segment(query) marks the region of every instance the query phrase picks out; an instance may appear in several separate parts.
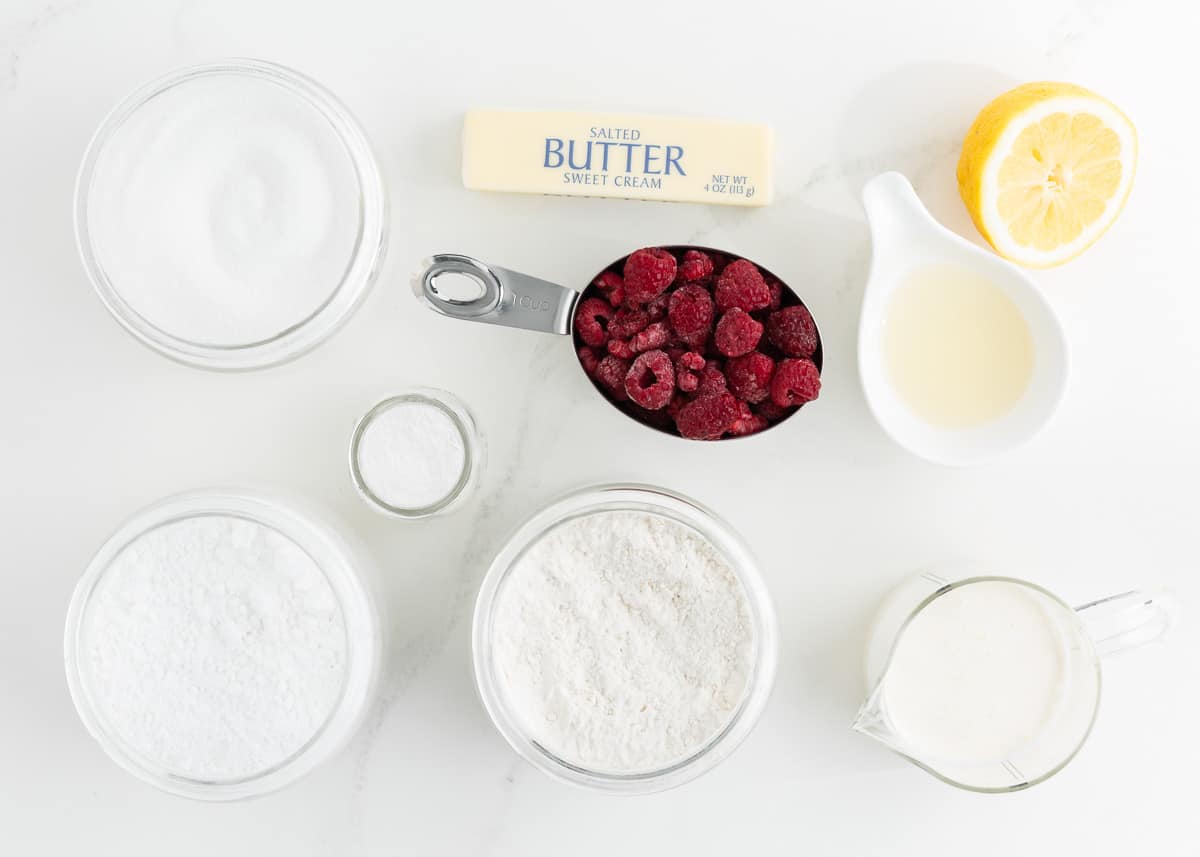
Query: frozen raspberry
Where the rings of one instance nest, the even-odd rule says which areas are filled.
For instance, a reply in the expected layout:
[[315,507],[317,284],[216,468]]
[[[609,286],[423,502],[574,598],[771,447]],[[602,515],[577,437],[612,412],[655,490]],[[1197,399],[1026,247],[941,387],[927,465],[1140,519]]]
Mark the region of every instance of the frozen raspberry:
[[694,439],[715,440],[720,438],[740,416],[740,407],[738,401],[729,392],[723,392],[697,398],[681,408],[676,420],[677,427],[683,437]]
[[636,334],[631,341],[631,345],[634,352],[639,353],[661,348],[666,345],[670,337],[667,325],[662,322],[654,322],[642,331]]
[[623,280],[619,274],[611,271],[604,271],[593,281],[593,285],[602,292],[612,307],[620,307],[624,302],[625,293]]
[[635,251],[627,258],[624,265],[624,280],[626,300],[631,303],[640,304],[648,303],[666,290],[675,277],[677,265],[675,258],[668,252],[660,248],[646,248]]
[[704,252],[695,249],[685,251],[682,262],[679,266],[678,275],[679,279],[685,282],[694,282],[701,281],[712,275],[714,268],[713,260]]
[[718,351],[726,356],[735,357],[747,354],[756,347],[763,333],[763,325],[754,319],[745,310],[735,307],[725,313],[717,324],[714,336],[714,344]]
[[770,301],[767,307],[768,310],[773,311],[779,310],[782,304],[783,288],[781,283],[778,280],[772,279],[767,281],[767,283],[770,293]]
[[670,293],[664,293],[646,304],[646,310],[651,322],[656,322],[666,318],[669,308]]
[[649,316],[643,309],[623,307],[617,310],[608,324],[608,332],[612,338],[626,340],[630,339],[637,333],[645,329],[650,322]]
[[709,396],[727,391],[727,380],[718,363],[712,360],[708,360],[700,374],[700,379],[696,391],[696,396]]
[[780,421],[794,412],[795,408],[791,406],[781,406],[777,405],[768,398],[759,403],[754,405],[753,410],[756,414],[760,415],[770,423],[775,423]]
[[614,310],[607,302],[598,298],[587,298],[581,302],[576,312],[575,321],[576,330],[581,340],[587,345],[594,347],[604,346],[609,337],[608,325],[614,316]]
[[682,338],[693,339],[698,336],[707,337],[714,321],[714,310],[713,299],[707,290],[701,286],[688,284],[671,293],[668,312],[668,322],[672,330]]
[[779,310],[768,317],[766,324],[766,334],[769,341],[788,357],[808,358],[815,352],[818,344],[817,330],[811,314],[804,305],[795,305]]
[[783,406],[804,404],[817,398],[820,390],[820,376],[818,368],[812,361],[805,359],[785,359],[777,367],[771,382],[771,399],[776,405]]
[[586,373],[590,376],[594,375],[600,359],[593,348],[588,346],[583,346],[578,351],[578,357]]
[[677,335],[676,338],[680,345],[688,351],[692,351],[703,355],[708,350],[709,344],[709,336],[707,332],[688,336]]
[[632,401],[648,410],[657,410],[667,406],[675,390],[675,377],[674,368],[668,355],[663,350],[653,350],[641,354],[636,358],[626,374],[624,382],[626,391]]
[[630,367],[630,361],[610,354],[599,361],[594,378],[596,382],[618,401],[623,401],[628,398],[625,388],[625,377]]
[[730,391],[741,400],[753,404],[764,401],[770,394],[770,382],[775,369],[775,363],[771,358],[759,352],[752,352],[748,354],[730,359],[726,365],[726,375]]
[[607,349],[608,353],[617,357],[628,360],[632,359],[637,354],[633,348],[631,340],[622,340],[613,338],[607,344]]
[[680,411],[692,400],[678,391],[672,397],[665,409],[665,413],[673,420],[676,420]]
[[715,292],[716,305],[719,312],[723,313],[734,307],[738,307],[748,312],[752,312],[767,307],[771,299],[770,290],[758,269],[750,261],[739,259],[726,266],[717,281]]
[[699,354],[695,352],[684,352],[675,359],[677,385],[682,392],[696,392],[700,382],[700,372],[706,364],[706,360]]
[[622,276],[613,271],[605,270],[598,275],[593,281],[593,285],[599,289],[605,291],[623,287],[623,281]]
[[729,430],[730,435],[735,436],[744,436],[760,432],[770,425],[764,417],[754,414],[747,418],[738,420],[733,423]]
[[728,430],[731,436],[744,436],[755,433],[764,429],[769,425],[768,421],[763,417],[754,413],[746,402],[739,402],[740,410],[738,418],[731,425]]

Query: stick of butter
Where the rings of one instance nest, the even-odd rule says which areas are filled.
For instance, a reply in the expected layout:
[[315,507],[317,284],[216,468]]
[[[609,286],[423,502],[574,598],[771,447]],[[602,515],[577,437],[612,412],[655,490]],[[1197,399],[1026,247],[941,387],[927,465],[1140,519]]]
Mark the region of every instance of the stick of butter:
[[468,189],[575,196],[591,196],[763,207],[771,201],[772,133],[768,125],[715,120],[588,112],[524,112],[481,110],[467,112],[463,130],[463,182]]

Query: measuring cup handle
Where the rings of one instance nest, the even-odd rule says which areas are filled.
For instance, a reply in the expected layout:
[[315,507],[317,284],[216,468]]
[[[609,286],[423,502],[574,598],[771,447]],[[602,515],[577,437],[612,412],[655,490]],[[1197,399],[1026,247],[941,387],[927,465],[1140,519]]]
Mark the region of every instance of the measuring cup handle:
[[[457,254],[438,254],[426,260],[412,283],[415,294],[436,312],[452,318],[567,335],[580,293],[553,283],[485,263],[471,257]],[[437,279],[447,276],[459,276],[474,281],[478,294],[466,299],[458,299],[439,292]]]
[[1160,637],[1173,623],[1177,609],[1175,599],[1164,591],[1134,590],[1087,603],[1075,608],[1092,639],[1098,655],[1105,656],[1137,647]]

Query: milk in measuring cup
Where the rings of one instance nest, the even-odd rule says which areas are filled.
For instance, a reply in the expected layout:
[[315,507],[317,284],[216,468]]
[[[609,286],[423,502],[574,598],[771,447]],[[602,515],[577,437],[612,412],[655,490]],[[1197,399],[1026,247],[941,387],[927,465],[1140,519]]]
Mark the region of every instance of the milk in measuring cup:
[[882,701],[898,737],[922,758],[947,760],[966,765],[996,763],[1030,744],[1051,723],[1066,694],[1068,631],[1048,610],[1044,599],[1020,584],[996,580],[951,589],[915,615],[899,639],[884,677]]

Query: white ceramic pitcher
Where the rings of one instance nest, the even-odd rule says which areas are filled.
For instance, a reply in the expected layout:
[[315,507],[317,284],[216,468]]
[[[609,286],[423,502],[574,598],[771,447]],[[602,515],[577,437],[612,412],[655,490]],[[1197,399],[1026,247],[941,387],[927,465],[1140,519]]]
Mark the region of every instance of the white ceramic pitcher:
[[[966,240],[939,224],[925,209],[908,180],[897,172],[887,172],[874,177],[864,186],[862,198],[872,236],[872,260],[860,317],[858,357],[861,383],[868,406],[884,431],[904,448],[934,463],[958,466],[985,464],[1026,443],[1049,423],[1064,392],[1068,371],[1068,356],[1064,334],[1054,312],[1031,277],[1020,268]],[[1034,351],[1033,374],[1023,396],[1011,410],[998,419],[970,428],[943,428],[924,421],[907,406],[892,384],[885,360],[884,334],[891,297],[912,272],[920,268],[950,264],[986,278],[1009,296],[1028,324]]]

